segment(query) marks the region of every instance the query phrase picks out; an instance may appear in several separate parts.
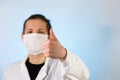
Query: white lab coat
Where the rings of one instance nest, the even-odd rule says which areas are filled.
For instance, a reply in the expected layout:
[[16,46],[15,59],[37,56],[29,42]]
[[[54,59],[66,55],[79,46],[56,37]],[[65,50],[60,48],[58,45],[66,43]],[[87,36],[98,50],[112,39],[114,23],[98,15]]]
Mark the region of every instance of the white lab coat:
[[[88,80],[89,76],[89,72],[84,63],[76,56],[69,52],[68,51],[67,57],[65,61],[62,61],[58,59],[47,58],[44,65],[39,72],[37,78],[34,80]],[[26,58],[24,61],[20,62],[18,62],[9,66],[6,70],[3,77],[3,80],[30,80],[29,73],[28,73],[26,65],[25,66]]]

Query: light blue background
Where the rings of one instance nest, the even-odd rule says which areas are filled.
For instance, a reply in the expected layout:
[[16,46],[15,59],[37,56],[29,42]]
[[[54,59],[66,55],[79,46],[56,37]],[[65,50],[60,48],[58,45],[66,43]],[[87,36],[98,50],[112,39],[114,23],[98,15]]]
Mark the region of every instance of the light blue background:
[[51,20],[51,23],[53,27],[54,32],[61,43],[62,44],[69,50],[80,57],[85,63],[89,69],[91,74],[90,76],[90,80],[120,80],[120,49],[120,1],[118,0],[1,0],[0,3],[0,65],[0,77],[1,79],[4,70],[8,65],[17,61],[23,60],[27,54],[26,55],[27,52],[25,48],[21,39],[21,36],[23,25],[24,20],[30,16],[32,14],[41,13],[39,14],[44,14],[47,18]]

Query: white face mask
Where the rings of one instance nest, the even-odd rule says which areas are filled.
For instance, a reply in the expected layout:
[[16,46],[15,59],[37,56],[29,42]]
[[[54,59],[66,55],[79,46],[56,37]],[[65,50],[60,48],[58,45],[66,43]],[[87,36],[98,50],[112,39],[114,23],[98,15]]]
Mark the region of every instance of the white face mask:
[[44,34],[33,33],[29,34],[23,35],[23,40],[25,45],[27,49],[29,54],[35,55],[39,54],[43,52],[42,49],[42,43],[48,39],[48,35]]

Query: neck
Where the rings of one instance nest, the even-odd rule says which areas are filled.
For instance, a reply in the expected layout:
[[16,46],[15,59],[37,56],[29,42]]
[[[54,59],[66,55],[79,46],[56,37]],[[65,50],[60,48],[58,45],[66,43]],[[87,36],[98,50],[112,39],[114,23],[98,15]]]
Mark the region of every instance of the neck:
[[34,55],[29,54],[29,62],[33,64],[40,64],[45,63],[45,61],[46,57],[42,54]]

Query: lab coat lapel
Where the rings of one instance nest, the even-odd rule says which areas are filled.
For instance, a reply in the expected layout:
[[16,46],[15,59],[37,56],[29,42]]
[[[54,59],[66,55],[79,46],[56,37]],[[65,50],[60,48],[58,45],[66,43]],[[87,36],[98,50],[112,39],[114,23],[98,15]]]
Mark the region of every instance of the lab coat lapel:
[[38,80],[45,80],[43,79],[47,76],[48,70],[48,66],[49,58],[46,58],[46,60],[44,66],[43,66],[38,74],[37,78],[35,79]]
[[27,59],[27,57],[25,60],[21,62],[20,66],[20,70],[21,70],[23,77],[24,75],[25,80],[30,80],[30,78],[29,73],[25,64],[25,63]]

